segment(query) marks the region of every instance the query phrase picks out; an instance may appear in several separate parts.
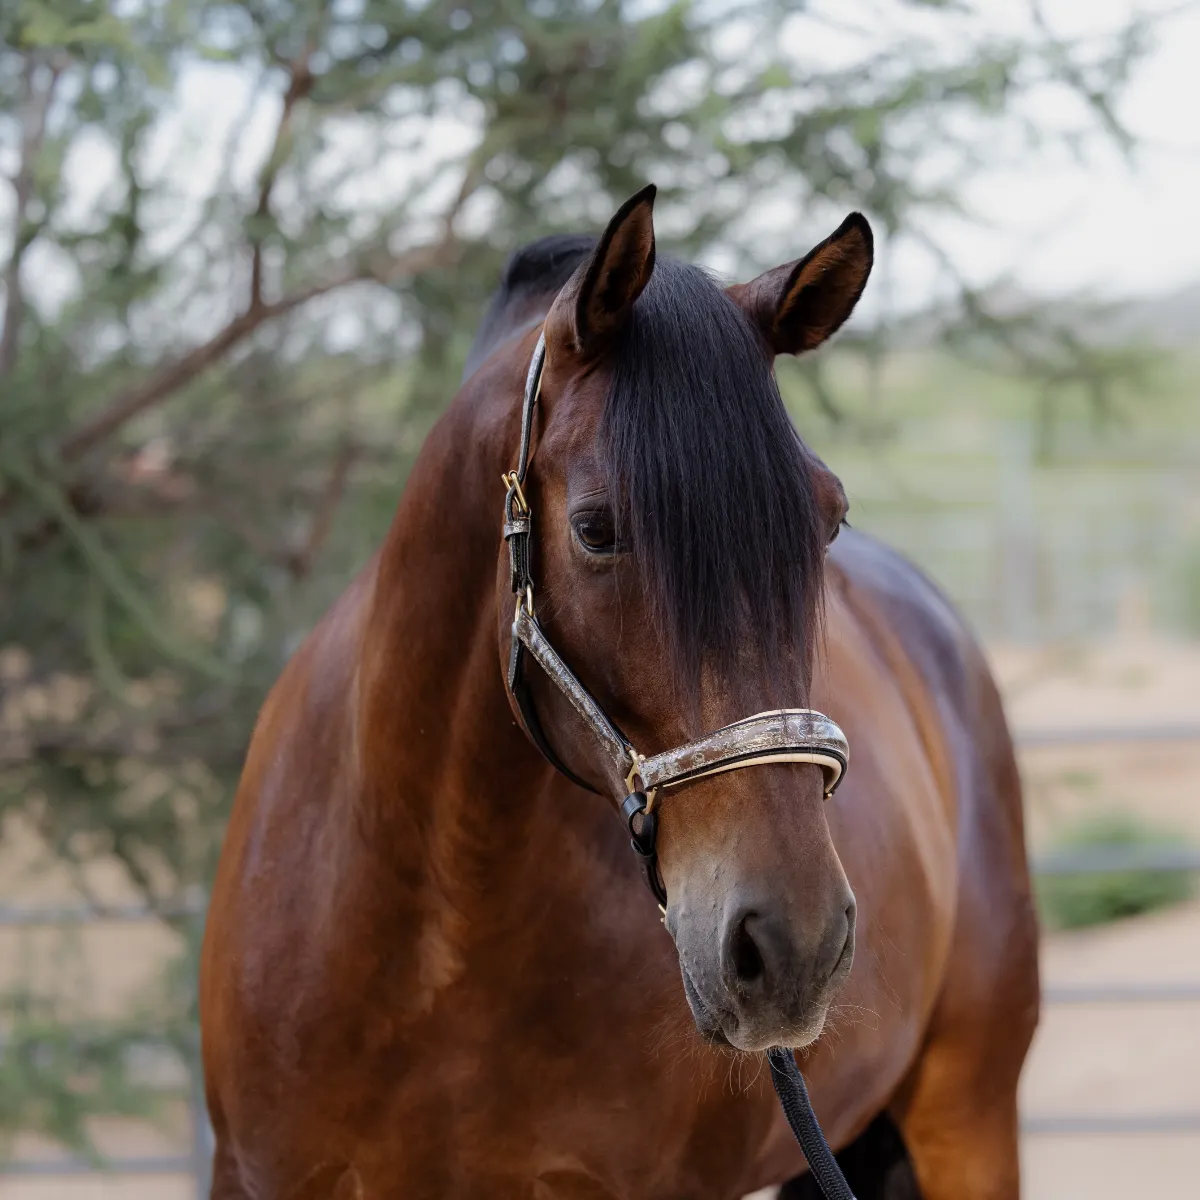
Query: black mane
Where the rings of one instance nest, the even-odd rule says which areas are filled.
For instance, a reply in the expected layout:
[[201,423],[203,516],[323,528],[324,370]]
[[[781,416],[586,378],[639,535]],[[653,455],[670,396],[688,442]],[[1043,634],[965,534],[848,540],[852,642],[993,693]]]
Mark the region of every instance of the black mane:
[[[612,355],[613,377],[600,428],[600,451],[616,503],[619,533],[633,549],[660,634],[672,658],[678,683],[695,695],[702,670],[714,672],[724,686],[736,684],[739,664],[754,663],[753,676],[761,682],[764,666],[781,703],[807,693],[815,628],[819,619],[825,532],[811,480],[811,460],[786,412],[762,340],[744,313],[702,269],[661,256]],[[498,342],[545,313],[554,296],[596,244],[591,236],[559,235],[535,242],[512,255],[468,358],[468,375]]]
[[468,378],[499,343],[525,327],[533,320],[544,315],[550,303],[578,266],[591,252],[598,240],[593,236],[577,234],[558,234],[545,237],[516,250],[507,262],[498,287],[482,319],[465,363],[463,379]]
[[826,535],[812,483],[811,460],[787,414],[762,339],[745,314],[702,269],[660,256],[614,355],[612,384],[601,423],[600,448],[619,507],[618,524],[631,544],[664,641],[671,651],[681,685],[696,686],[703,667],[728,686],[737,682],[737,665],[753,663],[753,675],[761,681],[764,667],[781,701],[795,703],[799,689],[807,694],[815,629],[818,622]]

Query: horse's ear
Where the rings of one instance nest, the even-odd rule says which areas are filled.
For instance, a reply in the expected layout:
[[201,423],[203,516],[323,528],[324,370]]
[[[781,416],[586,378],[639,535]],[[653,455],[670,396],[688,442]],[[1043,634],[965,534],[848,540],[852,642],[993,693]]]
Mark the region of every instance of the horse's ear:
[[585,355],[595,351],[624,325],[634,304],[651,277],[655,260],[655,242],[652,211],[657,188],[652,183],[625,202],[610,221],[579,279],[578,289],[572,298],[573,332],[576,349]]
[[752,281],[729,289],[730,296],[741,305],[759,326],[775,354],[798,354],[820,345],[846,321],[864,290],[873,262],[873,235],[863,214],[854,212],[828,237],[801,259],[769,270]]

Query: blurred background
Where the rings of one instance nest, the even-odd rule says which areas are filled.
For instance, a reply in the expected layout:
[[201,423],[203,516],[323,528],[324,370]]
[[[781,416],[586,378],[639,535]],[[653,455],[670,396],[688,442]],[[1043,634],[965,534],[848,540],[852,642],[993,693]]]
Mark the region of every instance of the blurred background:
[[197,1091],[194,966],[207,884],[256,708],[291,650],[383,536],[421,439],[456,389],[466,348],[506,256],[525,240],[556,230],[599,229],[623,198],[656,181],[659,244],[735,280],[803,253],[855,207],[868,213],[878,237],[877,269],[856,318],[834,347],[779,370],[796,425],[845,481],[853,521],[911,554],[968,614],[995,663],[1018,739],[1044,920],[1047,1010],[1024,1083],[1024,1161],[1031,1200],[1194,1194],[1200,1164],[1200,905],[1193,898],[1200,813],[1200,10],[1166,0],[624,0],[3,0],[0,7],[0,1198],[205,1196],[206,1124]]

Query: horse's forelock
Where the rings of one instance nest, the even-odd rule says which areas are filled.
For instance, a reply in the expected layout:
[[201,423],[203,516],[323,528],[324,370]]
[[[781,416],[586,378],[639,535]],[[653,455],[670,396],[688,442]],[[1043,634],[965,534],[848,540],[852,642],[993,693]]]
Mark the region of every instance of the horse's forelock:
[[754,671],[756,687],[766,669],[768,689],[795,700],[798,683],[807,693],[815,631],[819,617],[825,538],[807,453],[787,415],[763,343],[742,310],[700,269],[661,257],[614,352],[612,378],[600,428],[600,446],[622,536],[629,541],[677,682],[695,695],[702,672],[736,683],[739,663]]

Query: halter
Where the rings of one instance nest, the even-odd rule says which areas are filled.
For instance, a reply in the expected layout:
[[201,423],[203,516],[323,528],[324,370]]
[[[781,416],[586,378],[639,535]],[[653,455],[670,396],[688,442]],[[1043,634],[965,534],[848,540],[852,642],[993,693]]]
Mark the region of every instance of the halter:
[[621,805],[637,855],[642,859],[648,886],[663,910],[668,899],[656,866],[657,794],[723,772],[772,763],[814,763],[823,769],[825,798],[833,795],[848,765],[848,743],[840,727],[824,714],[805,708],[775,709],[744,718],[694,741],[648,757],[639,753],[555,650],[537,620],[534,609],[534,588],[530,566],[532,514],[523,489],[528,468],[534,409],[539,398],[546,353],[544,332],[538,339],[525,382],[517,469],[501,476],[506,488],[503,533],[509,551],[511,588],[516,598],[507,683],[530,739],[553,767],[584,789],[598,791],[570,769],[550,745],[536,710],[525,669],[527,656],[537,662],[591,730],[624,781],[629,794]]

